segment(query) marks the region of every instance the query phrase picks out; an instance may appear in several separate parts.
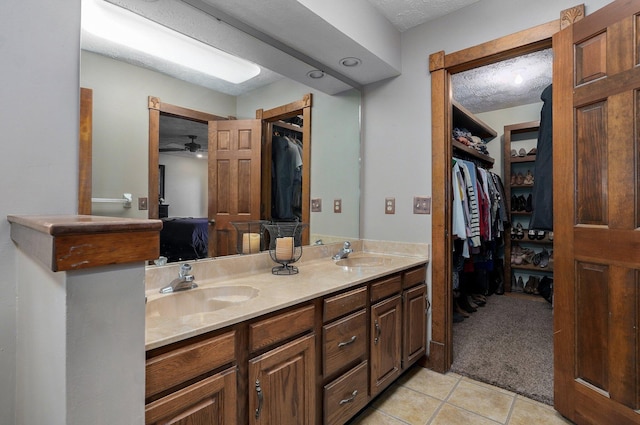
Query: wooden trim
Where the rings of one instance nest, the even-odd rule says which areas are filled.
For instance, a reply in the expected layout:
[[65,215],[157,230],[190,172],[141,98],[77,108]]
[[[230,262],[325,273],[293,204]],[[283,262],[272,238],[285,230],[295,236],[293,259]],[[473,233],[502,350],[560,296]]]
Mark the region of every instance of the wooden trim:
[[451,174],[449,165],[452,159],[452,152],[450,132],[451,128],[451,103],[450,74],[456,73],[547,48],[552,47],[552,36],[560,30],[560,19],[446,55],[443,51],[432,54],[429,58],[432,90],[432,189],[433,205],[432,228],[433,253],[432,264],[432,337],[428,365],[436,371],[445,372],[449,370],[453,360],[452,328],[451,259],[451,223],[450,210]]
[[[302,172],[302,222],[310,223],[310,189],[311,151],[312,145],[311,136],[312,122],[311,115],[312,101],[313,97],[311,93],[307,93],[300,100],[268,110],[260,109],[256,110],[256,119],[261,119],[263,123],[263,136],[261,190],[261,219],[271,219],[271,150],[272,124],[277,121],[299,115],[303,115],[302,138],[303,149],[302,158],[303,163]],[[302,233],[302,245],[309,245],[310,231],[308,226]]]
[[79,149],[79,170],[78,193],[78,214],[90,215],[92,211],[92,128],[93,94],[92,89],[84,88],[80,87],[80,114]]
[[13,241],[26,253],[53,271],[77,270],[106,265],[119,264],[151,260],[159,257],[159,232],[163,224],[157,220],[145,220],[80,215],[75,216],[8,216],[8,220],[11,224],[11,236]]
[[148,218],[157,219],[159,215],[159,138],[160,116],[164,114],[170,115],[206,124],[210,121],[228,120],[228,118],[167,103],[163,103],[158,97],[152,96],[148,96],[149,122],[149,131],[148,180]]

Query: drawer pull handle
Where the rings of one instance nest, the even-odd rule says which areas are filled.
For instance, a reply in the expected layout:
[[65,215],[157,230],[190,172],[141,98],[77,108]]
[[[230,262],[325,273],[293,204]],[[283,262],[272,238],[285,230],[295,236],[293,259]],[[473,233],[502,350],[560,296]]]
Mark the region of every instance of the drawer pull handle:
[[374,345],[377,345],[381,334],[381,329],[379,325],[377,320],[375,320],[374,323],[375,328],[376,332],[376,336],[374,340]]
[[341,348],[345,346],[349,345],[355,342],[357,337],[355,336],[357,335],[353,335],[348,341],[344,342],[340,342],[338,345],[339,348]]
[[255,419],[259,419],[261,413],[263,402],[263,394],[261,389],[260,382],[257,378],[256,380],[255,385],[256,393],[257,391],[258,403],[258,407],[256,408],[255,415]]
[[356,390],[354,390],[350,397],[346,399],[341,400],[339,403],[339,405],[341,405],[353,402],[358,393],[358,391]]

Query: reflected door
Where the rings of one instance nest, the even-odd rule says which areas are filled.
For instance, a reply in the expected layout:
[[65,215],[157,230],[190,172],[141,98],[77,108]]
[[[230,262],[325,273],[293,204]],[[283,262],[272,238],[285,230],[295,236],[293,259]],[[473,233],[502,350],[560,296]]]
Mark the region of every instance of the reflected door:
[[209,183],[209,207],[208,218],[215,221],[215,225],[209,227],[209,253],[213,256],[236,254],[236,232],[230,223],[234,221],[260,220],[261,160],[261,120],[230,120],[228,121],[209,121]]

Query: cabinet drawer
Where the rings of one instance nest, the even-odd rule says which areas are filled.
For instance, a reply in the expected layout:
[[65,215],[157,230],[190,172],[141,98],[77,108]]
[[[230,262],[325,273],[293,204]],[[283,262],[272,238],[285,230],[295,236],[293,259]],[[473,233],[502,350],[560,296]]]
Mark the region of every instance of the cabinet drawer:
[[341,368],[366,354],[366,333],[367,327],[366,314],[366,310],[365,309],[323,327],[323,366],[324,376],[327,377],[338,371]]
[[254,323],[249,326],[249,345],[252,352],[262,349],[302,333],[314,327],[314,306],[310,305],[305,307],[300,308],[275,316]]
[[194,378],[219,367],[232,362],[235,358],[235,330],[222,335],[188,345],[147,360],[146,365],[146,389],[145,393],[147,398]]
[[347,292],[325,299],[324,302],[323,317],[325,322],[327,322],[350,313],[366,306],[366,287],[363,287]]
[[371,284],[371,301],[374,302],[390,296],[400,292],[402,286],[401,283],[401,276],[398,274],[385,278],[381,279]]
[[343,424],[353,416],[366,405],[368,401],[367,390],[367,362],[365,361],[359,365],[324,387],[324,424],[330,425],[337,424]]
[[416,268],[409,270],[403,273],[403,289],[409,288],[415,285],[426,281],[426,266],[421,266]]

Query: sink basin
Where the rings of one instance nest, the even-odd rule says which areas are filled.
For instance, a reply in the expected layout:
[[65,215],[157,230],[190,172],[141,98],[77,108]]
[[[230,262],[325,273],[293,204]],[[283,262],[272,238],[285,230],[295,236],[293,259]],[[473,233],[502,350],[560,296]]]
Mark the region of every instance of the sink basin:
[[146,305],[146,315],[149,317],[179,317],[192,314],[212,312],[240,304],[257,296],[259,292],[259,290],[250,286],[221,286],[217,287],[198,288],[170,294],[148,301]]
[[369,256],[363,257],[354,257],[338,260],[335,264],[339,266],[346,267],[353,267],[351,268],[360,267],[371,267],[382,266],[389,261],[383,257]]

